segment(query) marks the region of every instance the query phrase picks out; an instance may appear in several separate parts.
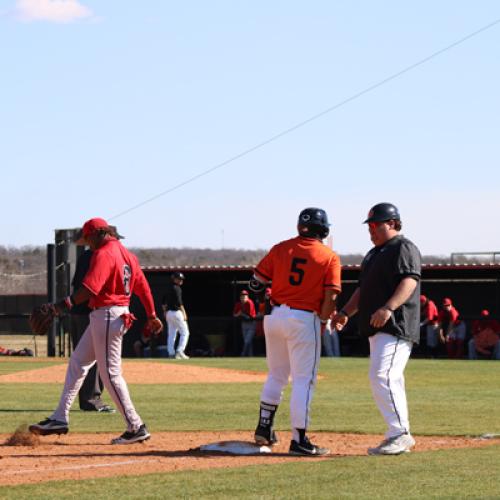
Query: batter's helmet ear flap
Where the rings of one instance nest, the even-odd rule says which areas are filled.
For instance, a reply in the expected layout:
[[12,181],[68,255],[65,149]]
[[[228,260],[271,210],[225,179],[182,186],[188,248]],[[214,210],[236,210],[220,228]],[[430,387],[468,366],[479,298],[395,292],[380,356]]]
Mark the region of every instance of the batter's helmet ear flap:
[[369,212],[367,219],[362,223],[377,222],[382,222],[390,220],[401,220],[399,211],[396,206],[390,203],[384,203],[380,203],[372,207]]
[[326,212],[323,209],[312,207],[304,209],[300,212],[297,225],[298,231],[301,236],[307,237],[324,239],[328,236],[330,226]]

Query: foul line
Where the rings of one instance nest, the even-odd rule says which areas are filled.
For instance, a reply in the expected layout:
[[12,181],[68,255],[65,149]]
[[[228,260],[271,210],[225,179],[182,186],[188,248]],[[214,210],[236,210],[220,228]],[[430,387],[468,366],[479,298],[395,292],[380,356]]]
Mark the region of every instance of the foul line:
[[353,95],[326,109],[296,124],[260,143],[188,179],[113,216],[108,218],[108,220],[113,220],[120,217],[176,190],[233,162],[247,155],[316,120],[376,89],[389,82],[426,63],[440,55],[491,28],[500,23],[500,18],[465,36],[443,48],[397,72]]
[[10,471],[2,471],[2,475],[7,475],[22,474],[39,472],[56,471],[66,471],[86,469],[99,468],[111,467],[123,465],[137,464],[140,463],[156,462],[156,460],[130,460],[118,462],[98,464],[82,465],[69,466],[61,467],[39,468],[35,469],[26,469]]

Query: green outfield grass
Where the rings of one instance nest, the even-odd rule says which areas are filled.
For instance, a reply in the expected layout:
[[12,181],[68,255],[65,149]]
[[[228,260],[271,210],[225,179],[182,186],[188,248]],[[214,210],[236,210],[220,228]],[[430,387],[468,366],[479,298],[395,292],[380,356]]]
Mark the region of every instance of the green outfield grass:
[[[80,498],[112,497],[144,498],[165,497],[176,498],[219,498],[223,497],[262,498],[333,498],[349,496],[356,498],[401,498],[456,497],[500,498],[500,446],[484,449],[417,453],[402,457],[354,457],[336,458],[327,462],[258,466],[236,469],[156,474],[137,478],[103,479],[85,482],[85,488],[77,488]],[[486,433],[500,434],[500,363],[485,361],[418,360],[410,360],[406,373],[406,380],[413,433],[417,435],[478,435]],[[131,385],[132,399],[151,431],[188,430],[247,430],[250,438],[256,422],[261,384],[229,384]],[[367,378],[368,360],[355,358],[327,358],[322,360],[319,383],[313,403],[311,432],[383,433],[384,426],[371,397]],[[62,384],[0,384],[2,432],[12,432],[19,424],[37,421],[49,415],[56,404],[62,388]],[[80,412],[76,408],[71,414],[70,429],[74,432],[121,432],[124,427],[119,414],[102,415]],[[50,498],[76,495],[74,483],[59,482],[35,486],[20,486],[2,489],[0,497]],[[178,363],[202,366],[265,371],[265,359],[200,358],[187,361],[154,360],[155,363]],[[0,374],[45,366],[62,361],[16,360],[0,361]],[[289,429],[288,391],[277,415],[277,429]]]

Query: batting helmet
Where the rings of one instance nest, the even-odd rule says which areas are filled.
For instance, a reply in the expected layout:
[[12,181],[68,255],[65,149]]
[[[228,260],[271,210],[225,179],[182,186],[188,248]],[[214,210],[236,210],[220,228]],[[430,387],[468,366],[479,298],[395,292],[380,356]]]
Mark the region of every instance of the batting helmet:
[[368,214],[368,216],[364,223],[375,222],[382,222],[390,220],[400,220],[400,215],[398,210],[396,206],[390,203],[379,203],[371,208]]
[[325,239],[329,233],[329,228],[330,226],[326,212],[323,209],[311,207],[305,209],[300,212],[298,220],[298,231],[301,236]]
[[172,279],[177,279],[184,280],[185,278],[184,274],[180,272],[174,272],[172,275]]

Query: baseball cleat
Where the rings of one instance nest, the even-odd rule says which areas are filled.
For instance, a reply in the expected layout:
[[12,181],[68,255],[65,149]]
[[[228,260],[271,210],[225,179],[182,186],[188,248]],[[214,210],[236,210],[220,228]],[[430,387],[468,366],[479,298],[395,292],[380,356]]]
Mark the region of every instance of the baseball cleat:
[[175,355],[175,359],[181,359],[185,360],[190,359],[184,352],[178,351]]
[[257,445],[261,445],[272,446],[278,442],[277,436],[275,432],[272,428],[259,425],[256,430],[254,435],[254,439]]
[[320,447],[311,443],[307,437],[305,437],[300,443],[294,440],[292,440],[290,444],[289,453],[293,455],[308,456],[322,456],[327,455],[331,452],[329,449]]
[[368,448],[368,455],[399,455],[405,453],[409,453],[411,449],[415,444],[415,440],[409,433],[405,433],[398,436],[391,437],[386,439],[380,443],[377,447],[372,448]]
[[117,438],[112,439],[111,444],[130,444],[144,441],[148,440],[151,436],[146,427],[145,424],[142,424],[137,431],[127,431]]
[[116,413],[116,409],[110,406],[105,404],[97,408],[97,412],[102,413]]
[[48,418],[38,423],[29,426],[29,431],[34,434],[45,436],[54,434],[58,435],[63,434],[67,434],[69,430],[67,423]]

